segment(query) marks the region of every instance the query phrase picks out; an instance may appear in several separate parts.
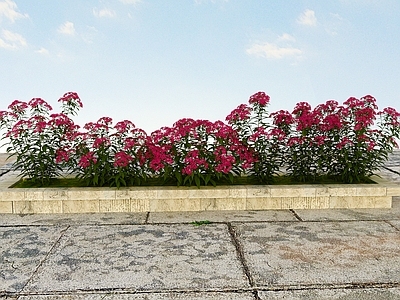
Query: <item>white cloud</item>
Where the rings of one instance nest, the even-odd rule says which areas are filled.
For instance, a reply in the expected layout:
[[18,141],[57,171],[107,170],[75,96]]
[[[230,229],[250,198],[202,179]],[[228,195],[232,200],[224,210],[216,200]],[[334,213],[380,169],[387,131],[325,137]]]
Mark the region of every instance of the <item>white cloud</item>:
[[69,35],[73,35],[75,34],[75,30],[74,25],[72,22],[67,21],[59,27],[58,32],[62,34]]
[[15,2],[10,0],[5,0],[0,2],[0,21],[4,18],[5,18],[9,20],[13,23],[18,19],[25,18],[29,18],[28,14],[22,14],[17,11],[17,6]]
[[124,4],[137,4],[141,2],[141,0],[118,0]]
[[283,42],[287,41],[290,42],[294,42],[296,41],[294,37],[292,35],[285,33],[283,35],[278,37],[278,42]]
[[101,18],[102,17],[107,17],[111,18],[116,16],[116,12],[112,10],[106,9],[106,8],[99,10],[95,8],[94,7],[93,12],[94,16]]
[[301,56],[302,52],[300,49],[288,46],[289,47],[281,47],[276,44],[272,43],[265,43],[261,44],[254,44],[249,48],[245,51],[250,55],[253,55],[257,57],[263,57],[269,59],[281,59],[287,57],[297,57]]
[[48,55],[49,53],[50,52],[46,49],[42,47],[38,50],[34,52],[44,55]]
[[255,43],[246,50],[247,54],[252,56],[261,57],[273,60],[277,60],[285,58],[301,58],[303,51],[300,49],[293,46],[296,40],[292,35],[285,33],[278,37],[275,42],[259,42]]
[[307,9],[298,17],[297,22],[302,25],[311,26],[316,26],[317,24],[317,18],[315,17],[315,13],[313,10]]
[[0,41],[0,48],[11,49],[19,49],[19,48],[27,46],[27,43],[24,37],[17,33],[12,32],[8,30],[3,29],[1,34]]

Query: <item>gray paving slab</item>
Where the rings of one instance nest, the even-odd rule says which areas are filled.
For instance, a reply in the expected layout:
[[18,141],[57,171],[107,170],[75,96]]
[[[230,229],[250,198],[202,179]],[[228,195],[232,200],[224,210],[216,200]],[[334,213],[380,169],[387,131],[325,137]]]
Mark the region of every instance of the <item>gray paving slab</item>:
[[16,214],[0,214],[0,226],[40,225],[108,225],[127,224],[125,225],[134,224],[144,224],[148,213],[87,213],[85,214],[24,214],[20,215]]
[[394,197],[392,205],[392,208],[388,209],[334,209],[304,210],[295,210],[296,214],[304,221],[350,221],[377,220],[400,220],[400,197]]
[[335,210],[296,210],[296,212],[300,218],[304,221],[354,221],[383,220],[400,220],[400,209],[337,209]]
[[17,292],[21,291],[33,274],[35,270],[45,258],[62,233],[67,228],[59,227],[2,227],[0,231],[0,294],[3,292]]
[[393,220],[388,222],[390,223],[390,224],[400,231],[400,220]]
[[248,287],[248,281],[236,256],[235,250],[226,226],[222,224],[216,224],[197,227],[187,224],[185,225],[126,225],[104,226],[81,226],[69,229],[64,235],[55,251],[48,258],[26,287],[23,292],[43,292],[106,289],[133,289],[138,291],[151,290],[193,290],[237,288],[243,288]]
[[148,223],[190,223],[196,221],[203,221],[207,220],[211,222],[239,222],[282,221],[298,221],[294,215],[288,210],[269,210],[265,211],[213,211],[191,212],[170,212],[150,213]]
[[392,182],[395,183],[400,184],[400,167],[390,167],[390,170],[382,169],[377,175],[382,178]]
[[400,288],[370,288],[368,289],[329,289],[313,290],[291,291],[284,291],[280,292],[270,291],[265,291],[259,292],[259,297],[263,300],[276,300],[280,299],[295,300],[314,299],[323,300],[396,300],[400,299]]
[[396,149],[391,154],[390,153],[388,158],[389,158],[387,162],[385,162],[385,166],[389,167],[394,166],[400,166],[400,149]]
[[322,284],[382,283],[400,282],[400,232],[385,222],[375,221],[359,221],[355,222],[335,222],[269,223],[258,223],[237,224],[238,237],[242,243],[246,260],[257,287],[286,286],[296,286]]
[[64,300],[134,300],[254,300],[254,295],[249,292],[238,293],[226,292],[213,292],[201,293],[184,292],[180,293],[168,293],[124,294],[87,294],[79,295],[75,294],[71,295],[48,295],[40,296],[42,295],[23,296],[18,299],[20,300],[55,300],[59,299]]

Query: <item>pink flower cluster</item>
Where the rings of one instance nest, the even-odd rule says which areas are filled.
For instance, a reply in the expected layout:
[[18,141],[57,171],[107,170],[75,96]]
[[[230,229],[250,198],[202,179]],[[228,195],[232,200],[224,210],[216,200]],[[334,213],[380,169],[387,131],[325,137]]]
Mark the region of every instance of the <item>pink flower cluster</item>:
[[220,121],[196,120],[188,118],[178,120],[170,127],[163,127],[148,135],[129,120],[124,120],[113,125],[113,120],[109,117],[102,117],[96,122],[88,122],[81,131],[69,116],[75,114],[83,105],[78,95],[73,92],[68,92],[59,99],[62,105],[62,113],[51,113],[52,107],[41,98],[34,98],[28,103],[16,100],[9,105],[9,111],[0,111],[0,126],[7,129],[6,136],[11,139],[17,153],[23,153],[27,148],[23,148],[21,141],[31,146],[39,140],[38,136],[48,139],[48,145],[57,145],[53,152],[55,164],[70,164],[73,171],[80,173],[82,178],[98,178],[95,172],[101,172],[101,177],[109,177],[106,182],[118,181],[121,176],[125,179],[134,176],[184,176],[192,178],[208,174],[217,178],[231,173],[240,174],[270,174],[285,164],[297,165],[288,170],[299,170],[304,167],[303,162],[311,159],[302,157],[308,153],[321,156],[314,158],[326,169],[332,159],[323,156],[344,156],[362,150],[377,156],[387,143],[395,144],[395,138],[399,138],[400,113],[390,107],[378,112],[375,98],[369,95],[359,99],[351,97],[341,105],[332,99],[313,108],[306,102],[297,103],[292,112],[281,110],[268,114],[266,108],[271,98],[263,92],[257,92],[249,98],[248,104],[242,104],[229,113],[225,122]]

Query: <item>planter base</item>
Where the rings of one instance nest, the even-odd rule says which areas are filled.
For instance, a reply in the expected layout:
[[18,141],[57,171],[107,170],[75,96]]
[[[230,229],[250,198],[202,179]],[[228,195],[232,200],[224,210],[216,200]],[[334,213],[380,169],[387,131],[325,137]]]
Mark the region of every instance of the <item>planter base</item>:
[[196,187],[134,187],[115,189],[117,188],[36,188],[32,189],[8,188],[18,180],[17,173],[10,173],[2,177],[0,184],[0,213],[28,214],[39,213],[76,213],[121,212],[158,212],[181,211],[232,210],[304,209],[366,208],[392,208],[392,196],[400,196],[400,186],[377,177],[371,177],[377,184],[286,185],[240,186]]

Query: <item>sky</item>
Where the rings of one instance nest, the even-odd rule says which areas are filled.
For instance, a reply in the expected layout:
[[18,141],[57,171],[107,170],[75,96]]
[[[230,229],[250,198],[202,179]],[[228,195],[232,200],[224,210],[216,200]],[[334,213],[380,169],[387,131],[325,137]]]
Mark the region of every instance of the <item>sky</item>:
[[67,91],[77,92],[85,106],[74,119],[80,126],[108,115],[116,122],[126,118],[149,133],[163,126],[170,126],[180,118],[222,120],[241,103],[246,103],[251,95],[259,91],[264,91],[271,96],[270,112],[282,109],[292,110],[297,102],[306,101],[313,106],[332,99],[342,102],[352,96],[359,97],[370,94],[376,97],[380,108],[390,106],[400,110],[400,0],[395,0],[124,0],[0,0],[0,110],[5,110],[14,99],[26,101],[39,96],[52,105],[56,113],[60,110],[57,101]]

